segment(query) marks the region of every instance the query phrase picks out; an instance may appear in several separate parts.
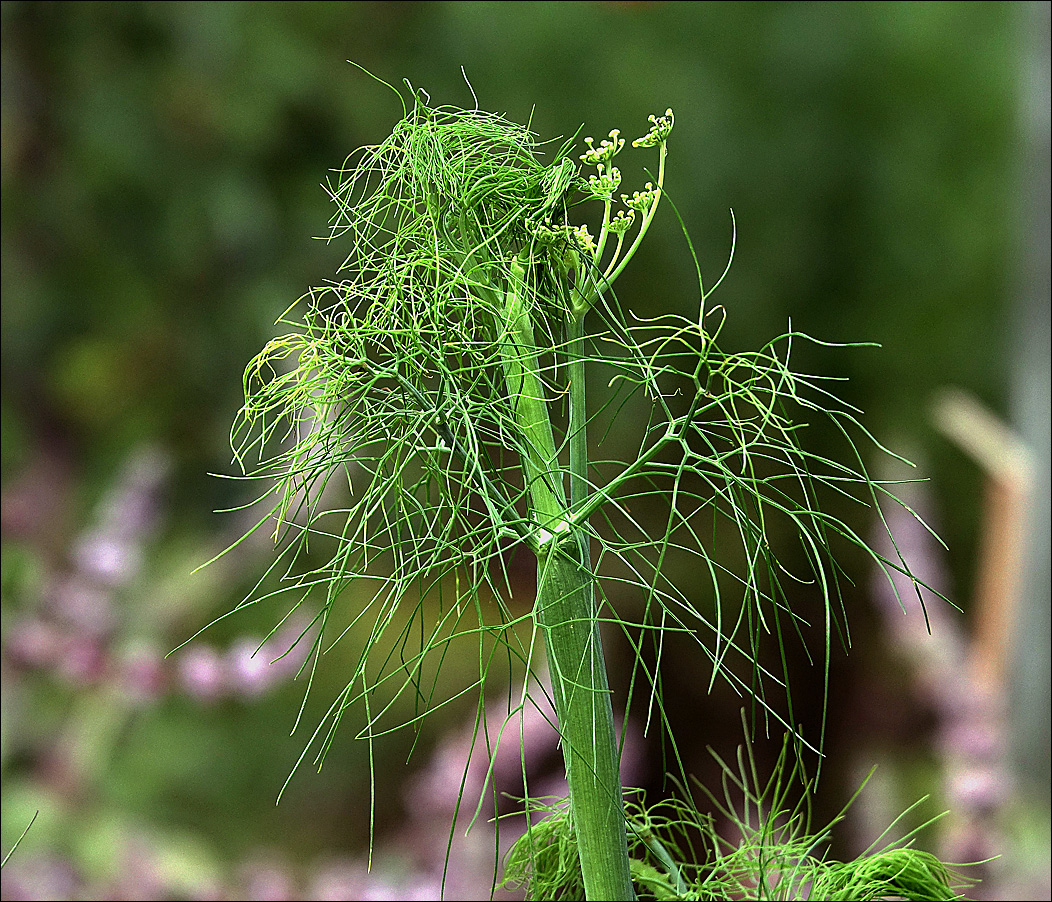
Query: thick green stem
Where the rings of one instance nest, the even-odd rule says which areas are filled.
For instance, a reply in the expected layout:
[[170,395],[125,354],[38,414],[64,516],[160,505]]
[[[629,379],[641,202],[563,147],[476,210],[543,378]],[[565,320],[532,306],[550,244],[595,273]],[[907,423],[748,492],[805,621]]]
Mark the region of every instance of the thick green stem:
[[569,528],[565,516],[566,502],[543,385],[540,377],[537,351],[531,317],[526,298],[525,265],[516,260],[512,265],[513,281],[506,294],[505,321],[501,324],[502,334],[501,354],[508,394],[514,409],[515,419],[523,434],[524,446],[520,449],[523,470],[542,545],[554,534]]
[[586,896],[590,900],[635,900],[629,865],[624,809],[612,708],[598,624],[594,614],[592,589],[593,577],[578,558],[580,546],[576,536],[571,536],[538,561],[538,616],[544,632],[570,796],[570,809],[579,849]]
[[[530,490],[530,501],[539,534],[537,616],[543,630],[570,794],[570,809],[579,851],[586,895],[589,900],[635,899],[630,871],[618,754],[611,701],[594,602],[587,538],[571,527],[549,415],[538,370],[538,355],[525,290],[525,267],[515,263],[515,278],[507,293],[505,335],[502,355],[506,382],[518,425],[524,434],[523,468]],[[571,341],[569,367],[571,383],[571,498],[583,501],[587,483],[587,449],[584,439],[583,331],[577,321]]]

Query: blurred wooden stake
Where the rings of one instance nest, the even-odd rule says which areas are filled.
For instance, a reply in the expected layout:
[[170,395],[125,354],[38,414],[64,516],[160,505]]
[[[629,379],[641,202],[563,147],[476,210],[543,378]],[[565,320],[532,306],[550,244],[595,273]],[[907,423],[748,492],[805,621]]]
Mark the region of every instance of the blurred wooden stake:
[[1027,517],[1033,488],[1035,467],[1032,454],[1014,432],[972,396],[954,389],[939,392],[934,404],[933,417],[936,427],[975,460],[986,476],[982,509],[982,529],[975,582],[974,623],[970,648],[970,670],[977,687],[992,694],[999,694],[1006,689],[1006,673],[1022,582]]

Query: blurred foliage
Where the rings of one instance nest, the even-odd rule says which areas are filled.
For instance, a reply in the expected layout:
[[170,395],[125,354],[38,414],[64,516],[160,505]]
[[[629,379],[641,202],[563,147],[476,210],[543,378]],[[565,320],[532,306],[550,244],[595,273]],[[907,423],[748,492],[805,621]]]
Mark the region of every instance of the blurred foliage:
[[[843,396],[866,411],[868,425],[932,474],[959,600],[967,601],[974,547],[978,474],[931,431],[926,412],[932,391],[946,384],[962,385],[1000,410],[1005,393],[1017,73],[1016,33],[1010,4],[404,3],[2,3],[2,140],[0,144],[2,311],[3,626],[40,605],[48,575],[69,569],[72,545],[128,455],[145,443],[163,448],[175,461],[157,533],[146,542],[144,569],[121,596],[121,641],[147,637],[170,649],[238,602],[260,569],[258,552],[191,578],[190,571],[238,529],[210,511],[246,500],[242,486],[206,474],[231,471],[227,438],[246,362],[272,334],[274,319],[308,287],[331,276],[346,250],[319,241],[332,210],[320,184],[354,147],[382,140],[402,111],[395,96],[344,61],[353,60],[396,86],[405,77],[440,103],[479,105],[531,124],[542,137],[638,128],[653,111],[676,109],[678,139],[669,161],[668,192],[687,225],[710,284],[727,262],[733,207],[738,237],[732,270],[714,300],[728,309],[727,344],[733,350],[757,347],[787,324],[830,341],[872,340],[884,350],[801,353],[800,369],[851,378]],[[283,689],[248,707],[226,702],[204,711],[189,699],[170,698],[125,723],[96,779],[104,810],[204,834],[227,856],[260,846],[358,848],[367,830],[347,814],[360,809],[367,784],[365,751],[347,735],[320,777],[301,778],[276,815],[270,806],[304,739],[289,736],[299,690]],[[4,702],[4,849],[22,831],[34,761],[77,702],[75,687],[36,675]],[[676,219],[665,211],[620,287],[621,298],[637,312],[690,311],[696,300],[691,264]],[[273,611],[249,612],[205,636],[217,642],[271,628]],[[410,736],[394,749],[380,789],[396,798]],[[7,791],[12,776],[19,781],[19,805]],[[398,804],[388,804],[381,818],[398,819]],[[854,575],[862,602],[867,575]]]
[[[933,386],[954,381],[997,405],[1004,391],[1002,331],[1009,237],[1015,75],[1009,7],[1002,5],[719,5],[701,10],[692,4],[316,4],[3,4],[3,432],[28,435],[43,420],[75,449],[76,458],[101,469],[136,439],[160,439],[180,455],[180,477],[195,501],[223,491],[199,475],[223,465],[225,432],[237,403],[242,365],[269,335],[276,315],[343,257],[320,241],[330,210],[319,183],[354,147],[381,139],[398,116],[397,99],[342,61],[353,59],[396,85],[406,76],[441,102],[471,104],[462,64],[484,106],[532,123],[542,136],[641,123],[659,106],[684,110],[668,188],[689,227],[707,273],[719,273],[730,249],[732,206],[740,229],[734,268],[721,293],[734,343],[747,348],[780,331],[791,314],[795,326],[830,340],[878,340],[885,350],[814,361],[856,381],[851,391],[879,432],[889,426],[924,446],[917,415]],[[666,217],[623,294],[641,311],[692,306],[690,264],[673,218]],[[33,442],[4,439],[5,475]],[[176,507],[194,516],[209,508],[188,498]]]

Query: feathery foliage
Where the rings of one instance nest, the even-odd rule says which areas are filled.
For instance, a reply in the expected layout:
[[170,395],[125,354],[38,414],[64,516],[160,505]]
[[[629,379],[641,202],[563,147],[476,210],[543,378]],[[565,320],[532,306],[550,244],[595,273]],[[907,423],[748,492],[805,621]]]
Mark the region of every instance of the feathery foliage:
[[[959,892],[971,882],[911,843],[922,826],[896,841],[880,845],[894,824],[854,861],[842,862],[826,858],[832,832],[865,787],[865,783],[832,822],[817,830],[813,824],[806,791],[797,803],[792,801],[794,783],[812,789],[788,734],[771,777],[762,781],[748,739],[732,766],[712,753],[724,774],[722,798],[698,786],[724,824],[719,830],[714,815],[702,812],[685,790],[677,797],[648,807],[641,792],[626,805],[632,876],[640,900],[715,902],[728,899],[757,900],[831,900],[849,902],[895,898],[939,902],[964,898]],[[527,885],[532,899],[572,899],[584,897],[580,865],[576,855],[573,828],[564,801],[546,805],[548,817],[517,841],[506,856],[504,886]]]

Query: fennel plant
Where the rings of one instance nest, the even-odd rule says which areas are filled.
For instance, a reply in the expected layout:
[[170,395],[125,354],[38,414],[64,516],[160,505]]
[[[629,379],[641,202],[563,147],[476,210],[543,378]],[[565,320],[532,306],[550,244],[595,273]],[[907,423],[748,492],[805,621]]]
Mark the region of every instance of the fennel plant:
[[[424,92],[413,92],[389,138],[350,156],[329,187],[336,209],[329,238],[348,247],[337,279],[310,292],[299,312],[281,317],[291,332],[270,342],[245,370],[245,403],[231,439],[245,473],[267,481],[269,504],[258,525],[273,524],[280,553],[272,566],[294,607],[319,599],[310,671],[331,642],[330,621],[350,586],[370,586],[353,622],[368,623],[368,637],[346,686],[309,743],[322,758],[347,710],[361,704],[369,740],[383,732],[372,691],[380,685],[431,704],[423,661],[446,654],[453,637],[479,636],[479,698],[497,650],[532,673],[546,657],[570,797],[524,835],[508,857],[508,879],[525,881],[537,898],[582,895],[587,899],[706,898],[708,878],[664,829],[674,821],[625,800],[600,624],[618,624],[637,651],[653,640],[660,666],[662,636],[676,630],[694,638],[710,682],[723,678],[792,734],[795,714],[785,675],[765,668],[756,655],[760,635],[770,635],[781,648],[817,620],[826,669],[834,634],[846,632],[834,543],[859,545],[888,571],[905,567],[870,550],[849,525],[821,510],[822,492],[846,493],[872,506],[885,489],[868,478],[853,435],[868,435],[823,382],[791,369],[791,344],[811,338],[790,331],[753,353],[728,354],[717,344],[725,311],[706,309],[710,292],[699,275],[695,315],[643,320],[625,313],[613,289],[661,208],[673,113],[650,117],[650,128],[630,145],[653,154],[651,182],[624,194],[616,159],[627,147],[620,133],[541,147],[529,129],[484,111],[433,107]],[[591,460],[590,452],[627,410],[644,411],[636,452],[629,461]],[[507,554],[515,549],[536,558],[537,599],[526,617],[511,614]],[[846,462],[813,455],[798,440],[804,423],[828,419],[846,439]],[[769,539],[774,522],[788,520],[804,549],[809,572],[791,575]],[[711,606],[673,582],[664,566],[670,557],[690,561],[711,585]],[[650,715],[662,721],[658,674],[638,654],[631,686],[644,686]],[[805,613],[791,609],[785,580],[812,582],[816,608]],[[632,503],[661,505],[663,525],[656,534],[634,518]],[[615,595],[638,592],[645,617],[635,624],[618,613]],[[609,378],[611,389],[597,406],[586,397],[586,372],[593,369]],[[424,624],[422,598],[448,593],[436,622]],[[716,560],[713,549],[729,540],[737,547],[737,560]],[[412,649],[403,606],[416,605],[409,619],[422,636]],[[330,549],[320,565],[308,555],[308,544]]]

